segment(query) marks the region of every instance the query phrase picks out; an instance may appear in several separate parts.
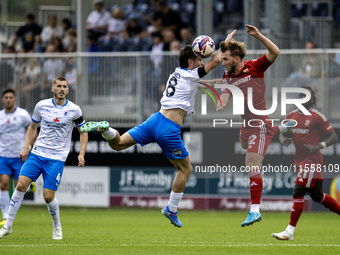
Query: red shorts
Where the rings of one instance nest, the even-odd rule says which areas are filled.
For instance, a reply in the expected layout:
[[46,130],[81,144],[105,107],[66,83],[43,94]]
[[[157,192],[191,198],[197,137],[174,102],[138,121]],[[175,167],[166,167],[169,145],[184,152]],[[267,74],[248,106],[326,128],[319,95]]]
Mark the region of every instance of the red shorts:
[[319,161],[314,161],[310,159],[307,159],[301,162],[294,162],[296,169],[297,174],[297,178],[295,183],[303,186],[308,188],[313,187],[314,187],[316,182],[322,180],[323,180],[322,173],[322,163],[318,162]]
[[266,125],[264,125],[260,127],[245,127],[243,126],[241,127],[239,136],[241,142],[246,142],[248,143],[247,148],[247,153],[256,153],[264,156],[268,147],[272,140],[274,135],[274,131],[272,126]]

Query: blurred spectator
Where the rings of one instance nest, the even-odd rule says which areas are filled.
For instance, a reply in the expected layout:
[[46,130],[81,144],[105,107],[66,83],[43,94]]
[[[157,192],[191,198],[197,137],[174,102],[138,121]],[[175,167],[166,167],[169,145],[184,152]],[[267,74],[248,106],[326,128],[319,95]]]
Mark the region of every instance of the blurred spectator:
[[173,40],[170,44],[170,51],[173,52],[179,51],[181,48],[181,42],[177,40]]
[[[13,58],[7,58],[3,56],[0,59],[0,89],[1,91],[6,88],[12,87],[14,79],[14,75],[15,59]],[[4,54],[11,54],[15,53],[15,51],[14,47],[10,46],[6,46],[4,50]]]
[[[98,57],[89,57],[88,66],[88,72],[89,74],[94,73],[98,71],[100,62],[100,58]],[[87,45],[88,47],[87,52],[100,52],[100,49],[97,47],[95,39],[90,34],[87,38]]]
[[[300,67],[299,73],[305,76],[305,77],[314,78],[321,78],[322,69],[321,68],[322,59],[320,55],[321,54],[309,53],[305,55],[304,55],[302,59],[301,69]],[[316,49],[317,47],[315,43],[313,41],[309,40],[310,41],[307,41],[305,45],[305,49],[309,50]]]
[[[45,97],[47,93],[50,93],[50,89],[52,80],[56,77],[62,76],[62,75],[64,68],[64,63],[63,61],[60,57],[56,56],[54,57],[50,56],[52,57],[47,57],[44,61],[42,65],[42,79],[40,89],[40,94],[43,99]],[[57,53],[56,46],[50,43],[47,47],[45,52],[48,53]]]
[[22,106],[23,104],[28,111],[34,110],[30,108],[34,106],[32,103],[30,99],[34,98],[32,94],[34,94],[35,90],[35,89],[39,87],[38,80],[41,70],[39,61],[35,58],[30,58],[32,59],[29,59],[25,68],[24,69],[24,73],[22,77],[21,78],[21,86],[20,88],[21,90]]
[[183,48],[186,45],[191,45],[193,41],[192,34],[189,28],[183,28],[180,31],[180,35],[182,44],[181,44]]
[[62,53],[66,52],[66,50],[63,45],[61,39],[59,37],[55,37],[51,39],[49,44],[51,44],[55,46],[55,52],[59,52]]
[[140,25],[138,19],[140,18],[135,14],[131,13],[128,18],[128,21],[126,29],[127,32],[130,39],[131,38],[135,37],[139,38],[143,37],[142,35],[143,31],[143,27]]
[[41,40],[41,45],[44,51],[51,39],[56,37],[61,38],[63,37],[63,29],[59,26],[57,26],[57,16],[55,15],[49,15],[48,20],[49,25],[43,28],[43,29],[40,36]]
[[173,31],[169,29],[165,29],[160,33],[162,33],[164,45],[163,50],[166,51],[170,51],[170,43],[175,40],[176,40],[176,39],[175,35]]
[[63,41],[63,45],[66,51],[69,52],[76,52],[77,48],[77,34],[76,29],[72,28],[71,27],[68,31],[67,29],[66,35]]
[[108,24],[111,17],[110,13],[104,9],[104,4],[103,0],[94,0],[93,3],[94,9],[89,15],[87,19],[86,26],[88,33],[95,41],[99,38],[107,33]]
[[152,38],[153,45],[151,49],[151,56],[150,56],[152,63],[153,61],[154,69],[155,71],[159,70],[162,64],[162,60],[163,56],[162,55],[164,44],[162,38],[162,36],[160,32],[154,32],[151,34]]
[[167,4],[166,0],[153,0],[152,5],[155,11],[153,18],[149,17],[150,16],[145,16],[145,20],[152,26],[151,30],[160,31],[164,29],[169,29],[173,31],[174,32],[177,39],[180,39],[180,30],[185,26],[178,12],[175,11],[170,8]]
[[21,26],[16,32],[14,36],[13,36],[9,45],[15,47],[15,45],[18,39],[21,39],[22,45],[20,51],[20,52],[24,53],[25,52],[34,52],[36,47],[38,44],[40,40],[40,35],[42,30],[41,26],[35,23],[35,18],[33,14],[27,14],[25,17],[26,21],[25,25]]
[[68,39],[66,37],[68,29],[69,31],[72,27],[72,23],[70,19],[68,18],[63,18],[61,22],[62,34],[62,40],[64,47],[68,47],[68,41],[67,41]]
[[111,12],[112,17],[110,19],[108,25],[108,32],[107,34],[110,39],[114,37],[120,35],[118,34],[126,29],[125,13],[120,9],[118,8],[113,8]]

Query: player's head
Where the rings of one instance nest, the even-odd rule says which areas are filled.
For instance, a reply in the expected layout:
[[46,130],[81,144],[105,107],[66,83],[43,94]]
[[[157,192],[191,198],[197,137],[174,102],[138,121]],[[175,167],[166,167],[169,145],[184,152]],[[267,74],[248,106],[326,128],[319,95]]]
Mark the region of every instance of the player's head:
[[[316,98],[315,93],[312,88],[308,86],[305,86],[301,88],[303,88],[309,90],[311,94],[311,99],[307,102],[302,105],[307,109],[308,109],[315,106],[316,104]],[[299,98],[304,98],[306,95],[304,93],[300,93],[299,96]]]
[[226,68],[229,73],[235,73],[236,68],[241,66],[242,64],[243,58],[245,57],[246,53],[246,46],[244,42],[234,41],[222,41],[220,44],[220,48],[222,55],[222,65]]
[[13,109],[11,108],[15,107],[16,100],[15,95],[15,90],[11,88],[7,88],[2,91],[2,99],[1,101],[4,106],[5,109]]
[[52,80],[52,89],[51,89],[56,100],[57,99],[65,99],[69,91],[68,80],[65,78],[61,76],[59,77],[57,77]]
[[203,62],[201,58],[197,57],[194,53],[191,45],[186,45],[180,50],[179,55],[179,63],[181,68],[186,68],[191,70],[198,67],[203,66]]

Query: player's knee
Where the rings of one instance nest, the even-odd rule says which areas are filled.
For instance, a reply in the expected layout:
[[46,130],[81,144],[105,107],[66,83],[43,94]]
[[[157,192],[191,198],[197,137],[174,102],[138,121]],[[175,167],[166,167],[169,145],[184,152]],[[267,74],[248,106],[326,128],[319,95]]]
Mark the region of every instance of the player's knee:
[[9,185],[10,187],[9,183],[2,182],[0,185],[2,191],[6,191],[9,190]]
[[18,182],[18,184],[16,186],[16,190],[20,192],[26,192],[27,188],[27,187],[24,183]]
[[54,200],[54,196],[53,196],[49,194],[44,194],[44,199],[47,204],[50,203]]
[[191,165],[187,167],[184,167],[177,170],[181,172],[182,172],[188,179],[193,169]]

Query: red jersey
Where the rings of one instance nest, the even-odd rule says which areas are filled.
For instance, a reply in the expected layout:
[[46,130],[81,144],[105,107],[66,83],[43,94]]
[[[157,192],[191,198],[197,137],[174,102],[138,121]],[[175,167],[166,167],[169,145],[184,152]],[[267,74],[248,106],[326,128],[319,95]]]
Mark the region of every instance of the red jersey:
[[[249,111],[247,100],[248,100],[248,87],[252,87],[253,105],[256,110],[266,110],[265,97],[265,92],[264,73],[267,69],[273,62],[271,62],[267,59],[266,54],[257,59],[243,62],[243,67],[238,74],[231,73],[227,73],[227,69],[223,76],[223,82],[226,84],[234,85],[241,89],[244,95],[244,115],[241,117],[247,121],[251,119],[259,119],[264,120],[270,118],[266,115],[256,115]],[[230,89],[224,89],[221,94],[226,93],[231,94]]]
[[312,115],[305,115],[298,110],[298,109],[291,112],[287,115],[286,119],[293,119],[297,121],[297,125],[291,130],[292,132],[293,140],[296,150],[294,161],[296,165],[300,164],[303,160],[311,160],[320,164],[323,164],[323,159],[320,151],[319,150],[314,153],[309,153],[303,148],[304,144],[318,145],[320,138],[321,134],[327,134],[332,133],[334,129],[329,123],[326,117],[316,109],[312,108],[308,110]]

